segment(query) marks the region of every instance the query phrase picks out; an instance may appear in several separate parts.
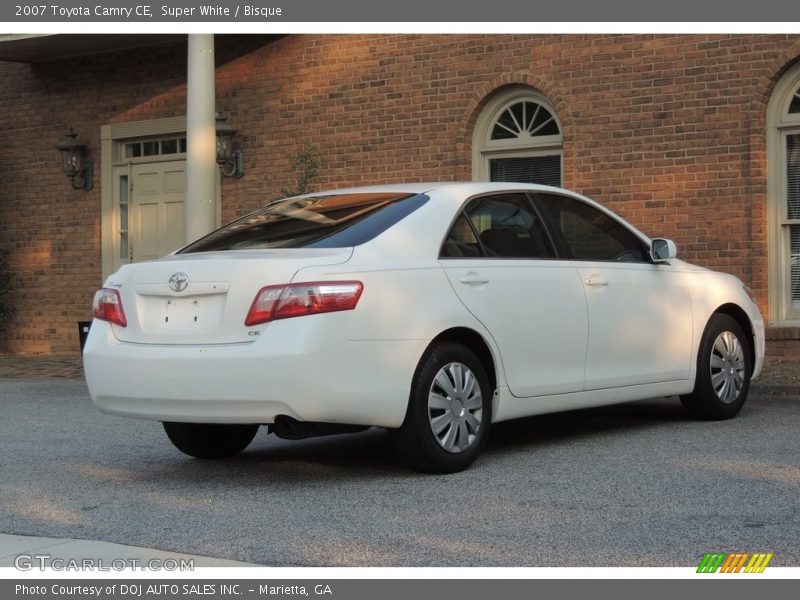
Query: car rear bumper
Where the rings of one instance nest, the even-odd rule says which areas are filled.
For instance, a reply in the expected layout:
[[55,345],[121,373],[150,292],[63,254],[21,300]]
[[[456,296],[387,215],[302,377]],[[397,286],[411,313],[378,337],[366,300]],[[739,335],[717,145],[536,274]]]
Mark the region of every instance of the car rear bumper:
[[345,338],[346,320],[342,315],[331,314],[272,322],[262,336],[252,343],[202,346],[138,344],[119,342],[106,322],[94,321],[84,352],[84,367],[91,398],[99,410],[118,415],[163,421],[223,423],[272,423],[277,415],[286,415],[296,420],[390,427],[400,427],[405,416],[413,373],[428,342],[424,340],[350,341]]

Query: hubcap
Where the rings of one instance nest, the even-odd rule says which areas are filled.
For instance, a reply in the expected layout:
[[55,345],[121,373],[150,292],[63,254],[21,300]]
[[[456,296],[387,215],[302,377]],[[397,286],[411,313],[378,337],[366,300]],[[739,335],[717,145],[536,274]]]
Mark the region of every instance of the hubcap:
[[441,446],[448,452],[459,453],[467,449],[475,440],[481,424],[483,407],[481,389],[473,372],[465,364],[454,362],[446,365],[439,370],[435,376],[429,392],[428,403],[429,424],[434,435]]
[[745,381],[745,361],[743,348],[737,337],[731,331],[724,331],[718,335],[713,346],[710,359],[711,377],[712,385],[719,399],[726,404],[732,403],[739,398]]

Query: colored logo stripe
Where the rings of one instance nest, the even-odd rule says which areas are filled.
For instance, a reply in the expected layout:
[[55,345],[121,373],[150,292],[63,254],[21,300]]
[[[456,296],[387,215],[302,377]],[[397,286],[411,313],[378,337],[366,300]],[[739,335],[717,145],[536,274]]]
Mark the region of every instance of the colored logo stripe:
[[706,553],[696,572],[701,573],[715,573],[722,564],[726,557],[725,553]]
[[718,571],[721,573],[763,573],[769,563],[774,555],[771,553],[756,553],[752,554],[746,553],[706,553],[697,569],[696,573],[715,573]]
[[763,573],[773,556],[773,553],[755,553],[752,557],[744,571],[746,573]]
[[729,554],[721,569],[720,573],[738,573],[743,567],[745,562],[749,557],[749,553],[732,553],[734,554]]

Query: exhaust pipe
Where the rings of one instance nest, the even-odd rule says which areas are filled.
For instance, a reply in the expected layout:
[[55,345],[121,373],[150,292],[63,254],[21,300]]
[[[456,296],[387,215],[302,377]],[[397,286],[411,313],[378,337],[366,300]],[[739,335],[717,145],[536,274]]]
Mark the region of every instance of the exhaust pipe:
[[283,439],[294,440],[349,433],[357,433],[369,429],[369,426],[362,426],[331,423],[324,423],[300,421],[284,415],[277,415],[274,422],[268,426],[268,431]]

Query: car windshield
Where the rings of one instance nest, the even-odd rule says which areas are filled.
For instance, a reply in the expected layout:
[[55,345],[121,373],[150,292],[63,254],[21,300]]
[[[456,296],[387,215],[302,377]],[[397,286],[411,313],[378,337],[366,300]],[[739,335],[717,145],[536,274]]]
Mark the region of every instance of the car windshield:
[[402,193],[353,193],[349,194],[330,194],[299,198],[290,198],[272,203],[217,230],[183,248],[179,253],[189,253],[225,250],[314,247],[319,248],[350,247],[362,244],[374,238],[424,204],[428,199],[426,195]]

